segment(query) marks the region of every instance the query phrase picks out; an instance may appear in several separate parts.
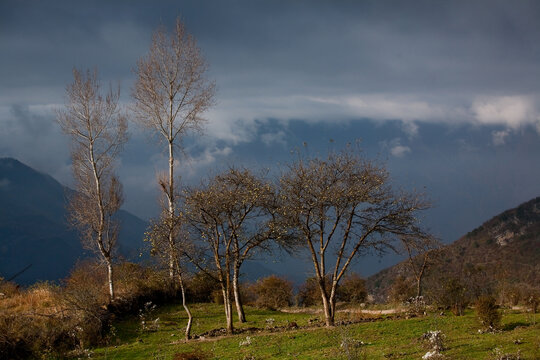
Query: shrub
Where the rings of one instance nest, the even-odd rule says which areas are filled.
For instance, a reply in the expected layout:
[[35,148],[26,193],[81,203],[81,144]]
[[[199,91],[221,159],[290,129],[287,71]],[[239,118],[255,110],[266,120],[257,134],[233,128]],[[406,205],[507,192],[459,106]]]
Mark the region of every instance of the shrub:
[[[297,297],[297,305],[306,307],[321,304],[322,300],[319,286],[317,278],[311,277],[312,278],[307,278],[305,282],[300,286]],[[326,288],[329,289],[330,287],[330,280],[327,278],[325,278]]]
[[501,315],[498,310],[498,307],[495,300],[492,296],[481,296],[476,303],[476,314],[482,325],[486,329],[495,329],[499,327],[501,319]]
[[221,295],[221,289],[218,281],[210,275],[203,272],[198,272],[188,279],[186,283],[187,291],[187,299],[191,302],[203,302],[205,303],[213,301],[213,292],[216,290],[220,291]]
[[522,292],[521,286],[517,285],[507,285],[504,293],[504,297],[503,301],[508,304],[512,306],[517,306],[522,298]]
[[224,304],[223,293],[221,289],[216,289],[212,291],[212,302],[216,304],[222,305]]
[[540,303],[540,290],[536,288],[529,288],[525,290],[524,295],[524,302],[527,308],[531,313],[536,314],[538,310],[538,307]]
[[3,299],[13,296],[17,294],[18,294],[20,289],[18,285],[12,282],[7,281],[0,277],[0,300]]
[[26,290],[21,290],[16,294],[2,301],[0,311],[0,353],[7,358],[37,358],[44,354],[56,355],[61,354],[76,345],[77,341],[72,333],[73,325],[72,318],[60,308],[59,290],[56,286],[46,283],[39,283]]
[[252,290],[256,296],[255,305],[258,307],[274,310],[291,305],[293,287],[291,282],[275,275],[270,276],[262,279],[252,286]]
[[396,303],[404,303],[409,299],[415,296],[415,290],[413,285],[410,280],[409,280],[403,276],[398,276],[394,281],[390,289],[389,294],[389,301]]
[[73,336],[77,339],[78,345],[82,348],[99,343],[101,339],[102,332],[108,325],[110,315],[105,306],[108,301],[108,296],[105,279],[106,279],[106,273],[102,266],[93,262],[83,262],[76,265],[70,276],[66,279],[61,301],[63,306],[70,315],[71,320],[73,323]]
[[337,292],[337,297],[339,301],[342,301],[354,303],[360,303],[365,302],[367,296],[366,285],[365,279],[364,279],[357,274],[353,272],[352,274],[345,276],[341,282]]
[[463,315],[464,311],[469,303],[469,298],[466,287],[460,279],[454,276],[450,276],[445,278],[439,279],[435,282],[430,283],[430,287],[426,287],[430,300],[438,306],[446,309],[450,309],[454,315]]
[[115,278],[116,294],[117,298],[121,298],[129,300],[133,299],[142,298],[146,301],[151,297],[162,296],[166,294],[168,298],[175,295],[167,274],[142,265],[128,262],[125,262],[115,266]]

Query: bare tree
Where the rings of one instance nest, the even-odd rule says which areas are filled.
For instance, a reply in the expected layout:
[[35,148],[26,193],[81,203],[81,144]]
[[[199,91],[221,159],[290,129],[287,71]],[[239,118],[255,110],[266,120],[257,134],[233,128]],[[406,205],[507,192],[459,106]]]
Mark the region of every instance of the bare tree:
[[[186,243],[187,235],[183,233],[182,218],[181,214],[177,215],[171,219],[169,215],[168,208],[163,206],[161,216],[157,219],[151,220],[149,228],[146,234],[145,240],[151,243],[152,248],[151,253],[158,256],[170,265],[171,257],[172,257],[179,281],[178,281],[182,297],[182,304],[188,317],[188,321],[185,332],[185,337],[188,341],[191,337],[191,331],[193,320],[193,316],[187,304],[186,297],[186,290],[182,275],[183,271],[181,264],[182,255],[186,252],[186,246],[190,246]],[[169,239],[171,228],[174,231],[173,236],[175,240],[174,246],[172,249]],[[173,221],[172,225],[169,221]]]
[[113,218],[123,202],[122,187],[114,173],[114,163],[127,138],[127,121],[118,104],[120,93],[119,89],[114,92],[111,87],[106,94],[102,95],[96,71],[84,74],[77,70],[73,70],[74,82],[67,86],[67,97],[65,109],[58,111],[57,119],[63,131],[71,137],[72,143],[71,150],[76,191],[71,195],[69,207],[70,219],[80,232],[82,236],[83,245],[99,254],[108,268],[108,281],[110,300],[115,300],[112,262],[119,229],[118,221]]
[[174,172],[176,156],[176,150],[181,149],[182,139],[188,132],[201,130],[204,122],[200,115],[212,105],[215,88],[214,83],[206,80],[207,65],[193,37],[187,33],[181,21],[177,19],[174,33],[169,35],[162,27],[154,33],[152,43],[148,54],[139,60],[136,72],[137,80],[132,95],[135,100],[134,112],[139,123],[148,128],[166,143],[169,157],[168,177],[160,179],[159,183],[167,204],[166,221],[162,216],[162,222],[167,228],[167,245],[169,274],[171,281],[177,279],[183,288],[182,274],[178,265],[177,240],[179,222],[177,205],[178,195]]
[[[167,34],[165,29],[161,28],[155,32],[149,53],[139,60],[136,72],[137,80],[132,94],[135,101],[134,112],[139,123],[151,130],[166,142],[169,156],[169,165],[168,178],[160,180],[160,185],[168,202],[168,215],[171,220],[177,216],[177,200],[178,196],[175,186],[174,168],[175,164],[175,150],[181,147],[182,138],[189,132],[201,130],[204,120],[200,115],[212,105],[215,87],[213,82],[206,80],[205,76],[207,65],[193,37],[187,33],[181,21],[177,19],[175,31],[171,36]],[[175,240],[174,221],[170,221],[169,237],[170,249],[174,248]],[[169,270],[171,279],[175,277],[174,252],[170,256]]]
[[[332,326],[334,322],[336,297],[336,290],[339,282],[356,256],[370,250],[394,249],[394,235],[407,235],[424,234],[417,224],[416,214],[429,206],[422,196],[412,193],[394,191],[390,186],[388,172],[382,167],[364,159],[350,148],[338,153],[330,153],[326,159],[313,158],[306,160],[301,158],[290,166],[281,178],[280,196],[282,205],[280,209],[281,218],[300,234],[311,256],[322,300],[327,326]],[[329,259],[331,270],[326,270]],[[330,284],[324,281],[328,276]]]
[[415,238],[411,239],[407,237],[402,237],[402,244],[406,251],[408,257],[407,262],[409,269],[412,273],[416,282],[416,297],[420,297],[422,294],[422,282],[427,271],[438,259],[440,249],[438,241],[429,235],[423,238]]
[[[232,333],[233,329],[231,300],[233,295],[236,303],[239,320],[245,323],[245,316],[242,305],[239,289],[239,277],[242,264],[257,251],[270,250],[270,240],[281,241],[281,234],[273,225],[272,209],[275,209],[275,191],[273,186],[248,170],[230,169],[210,180],[208,184],[187,192],[185,215],[193,233],[199,235],[202,240],[202,253],[213,259],[215,267],[222,290],[228,331]],[[193,261],[199,268],[211,274],[199,261]]]

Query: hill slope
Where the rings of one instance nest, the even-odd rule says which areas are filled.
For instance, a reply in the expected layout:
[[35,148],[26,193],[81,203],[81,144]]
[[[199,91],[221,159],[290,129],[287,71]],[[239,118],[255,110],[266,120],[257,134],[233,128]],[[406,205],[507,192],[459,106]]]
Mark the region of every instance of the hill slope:
[[[37,171],[12,158],[0,158],[0,276],[9,278],[28,266],[31,267],[14,280],[21,284],[29,284],[39,280],[56,280],[66,276],[77,260],[93,255],[87,251],[83,250],[76,232],[67,225],[66,201],[71,189],[63,186],[50,176]],[[120,254],[127,258],[133,258],[138,255],[146,225],[146,222],[125,211],[120,211],[118,215],[121,222],[121,232],[119,238]]]
[[[451,271],[458,272],[464,269],[474,267],[482,269],[489,282],[523,283],[533,286],[540,284],[540,196],[512,209],[506,211],[494,217],[482,225],[451,244],[444,247],[437,265],[433,266],[429,271],[431,278],[441,277]],[[403,262],[380,272],[368,278],[367,284],[371,292],[381,297],[385,296],[394,279],[401,275],[407,275],[407,264]]]

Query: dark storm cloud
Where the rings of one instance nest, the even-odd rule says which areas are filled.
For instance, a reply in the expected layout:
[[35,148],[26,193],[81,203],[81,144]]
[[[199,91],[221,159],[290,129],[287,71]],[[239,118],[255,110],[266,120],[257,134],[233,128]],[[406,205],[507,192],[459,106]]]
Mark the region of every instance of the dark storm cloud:
[[424,93],[462,91],[467,93],[534,92],[538,90],[540,47],[538,40],[540,4],[534,1],[419,1],[411,2],[395,1],[323,2],[235,1],[145,2],[137,1],[99,2],[26,2],[4,1],[1,8],[2,71],[4,87],[44,84],[64,84],[73,66],[98,66],[108,78],[128,77],[138,57],[146,51],[151,32],[160,23],[170,26],[178,14],[182,16],[191,32],[195,34],[208,57],[214,73],[223,81],[219,84],[233,96],[244,88],[290,93],[310,88],[320,94],[352,92],[364,93],[397,92]]
[[[345,143],[362,137],[367,153],[387,158],[398,180],[413,178],[415,184],[433,183],[434,198],[440,200],[435,223],[448,240],[461,231],[458,223],[476,224],[492,210],[516,205],[536,192],[533,183],[522,184],[509,174],[522,174],[540,161],[535,142],[524,142],[527,137],[536,139],[540,130],[540,41],[540,2],[536,1],[253,1],[0,1],[0,156],[15,156],[68,182],[69,146],[54,121],[53,109],[63,105],[66,84],[72,80],[71,68],[97,68],[104,83],[121,81],[123,102],[128,102],[136,60],[147,52],[153,30],[161,24],[170,29],[179,15],[198,42],[210,65],[210,74],[218,85],[217,105],[205,115],[209,120],[206,136],[185,142],[191,161],[183,160],[182,175],[185,182],[194,181],[209,171],[229,164],[246,162],[254,166],[267,166],[286,161],[291,149],[307,141],[315,152],[325,152],[330,137]],[[162,169],[164,162],[159,146],[153,146],[132,126],[133,135],[122,156],[119,171],[126,190],[126,207],[143,216],[155,215],[155,172]],[[483,210],[465,211],[458,202],[460,197]],[[441,220],[453,212],[461,215],[448,226]],[[490,175],[493,186],[482,186],[482,171]],[[524,151],[511,150],[520,143]],[[511,187],[503,195],[498,189]],[[449,164],[447,171],[439,162]],[[461,171],[458,182],[452,180]]]

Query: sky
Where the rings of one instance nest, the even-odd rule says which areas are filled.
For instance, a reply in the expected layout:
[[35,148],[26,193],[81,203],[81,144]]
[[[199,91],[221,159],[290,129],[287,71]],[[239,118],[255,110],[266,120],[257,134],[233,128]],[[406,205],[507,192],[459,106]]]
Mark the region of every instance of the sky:
[[[208,77],[217,83],[216,104],[203,115],[208,121],[204,134],[184,138],[185,157],[179,163],[183,183],[194,184],[228,166],[264,167],[277,176],[299,149],[317,157],[359,140],[365,156],[386,165],[396,186],[423,191],[432,199],[433,207],[424,214],[424,224],[445,243],[451,242],[500,212],[540,195],[540,1],[510,1],[262,1],[23,1],[0,1],[0,157],[14,157],[70,186],[72,182],[68,141],[55,121],[55,110],[64,107],[66,85],[72,81],[72,68],[98,70],[102,83],[120,84],[122,105],[130,105],[136,61],[148,52],[152,34],[161,24],[171,31],[178,16],[196,40],[209,65]],[[166,168],[165,148],[132,122],[129,141],[121,155],[117,170],[124,187],[126,209],[145,219],[158,215],[156,172]],[[366,273],[387,263],[379,260]]]

